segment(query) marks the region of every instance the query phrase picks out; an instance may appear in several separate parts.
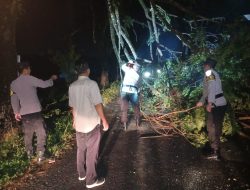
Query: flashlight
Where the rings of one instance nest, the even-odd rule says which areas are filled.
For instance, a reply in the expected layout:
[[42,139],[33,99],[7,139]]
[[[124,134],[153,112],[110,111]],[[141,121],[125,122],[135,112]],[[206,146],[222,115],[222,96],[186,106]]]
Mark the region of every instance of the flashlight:
[[149,78],[151,74],[151,73],[147,71],[145,72],[144,73],[144,77]]
[[244,16],[249,22],[250,20],[250,14],[245,14]]

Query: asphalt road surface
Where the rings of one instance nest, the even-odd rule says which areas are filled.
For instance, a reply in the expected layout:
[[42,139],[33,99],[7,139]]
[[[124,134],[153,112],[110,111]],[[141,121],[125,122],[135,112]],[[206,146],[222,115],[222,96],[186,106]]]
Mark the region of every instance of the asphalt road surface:
[[[250,166],[249,155],[233,142],[229,142],[223,143],[221,153],[225,161],[216,161],[208,160],[203,156],[202,151],[196,148],[189,143],[182,137],[173,137],[143,138],[151,133],[149,126],[146,122],[142,122],[140,129],[136,128],[135,123],[132,118],[127,131],[123,131],[119,122],[119,105],[115,103],[106,107],[110,123],[110,130],[103,135],[100,152],[99,171],[100,175],[106,178],[105,184],[93,189],[100,190],[182,190],[250,190]],[[31,172],[21,179],[17,180],[15,184],[7,189],[34,190],[82,190],[87,189],[84,182],[79,182],[76,167],[76,146],[74,145],[72,149],[66,151],[64,155],[53,164],[44,166]]]

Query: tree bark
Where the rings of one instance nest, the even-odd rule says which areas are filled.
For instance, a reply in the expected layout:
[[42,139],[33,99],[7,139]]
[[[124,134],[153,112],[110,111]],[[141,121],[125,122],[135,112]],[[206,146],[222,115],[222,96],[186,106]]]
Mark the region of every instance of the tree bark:
[[9,97],[10,91],[9,93],[10,82],[15,78],[17,74],[17,71],[16,66],[17,68],[16,59],[16,44],[15,40],[16,30],[16,21],[18,12],[18,8],[20,1],[16,0],[1,0],[0,3],[0,87],[1,91],[0,96],[0,104],[1,104],[10,98]]

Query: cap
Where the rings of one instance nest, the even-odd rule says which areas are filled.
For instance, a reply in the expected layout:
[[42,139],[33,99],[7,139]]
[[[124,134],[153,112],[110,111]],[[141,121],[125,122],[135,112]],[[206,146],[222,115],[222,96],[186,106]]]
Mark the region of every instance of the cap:
[[209,58],[207,58],[203,63],[203,65],[208,65],[212,68],[214,68],[216,66],[217,62],[216,60]]

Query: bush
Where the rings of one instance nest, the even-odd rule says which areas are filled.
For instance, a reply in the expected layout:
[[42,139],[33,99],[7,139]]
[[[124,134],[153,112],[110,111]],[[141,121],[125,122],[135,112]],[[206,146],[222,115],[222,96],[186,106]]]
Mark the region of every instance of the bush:
[[72,117],[70,112],[63,112],[59,110],[57,110],[58,117],[57,115],[55,115],[51,118],[49,118],[53,120],[53,127],[48,129],[47,142],[47,149],[49,153],[56,157],[58,157],[62,152],[62,151],[71,147],[71,143],[70,143],[73,138],[74,134],[74,130],[72,126]]
[[120,89],[120,82],[118,81],[113,82],[108,88],[107,88],[101,91],[102,96],[103,100],[103,102],[104,106],[108,104],[113,101],[116,97],[118,97]]
[[[72,144],[72,140],[74,136],[75,131],[72,126],[72,117],[70,113],[65,105],[67,101],[67,97],[63,96],[59,101],[53,100],[50,104],[46,106],[46,110],[44,114],[45,119],[47,124],[47,136],[46,151],[48,151],[48,154],[52,155],[56,157],[60,156],[63,152],[63,150],[70,148]],[[26,155],[23,137],[21,133],[19,133],[18,128],[10,128],[3,136],[1,141],[0,152],[0,187],[9,182],[14,178],[23,175],[24,171],[28,168],[30,164]],[[102,91],[104,101],[104,105],[110,103],[119,93],[119,82],[115,82],[110,85],[110,87]]]
[[[171,112],[183,110],[195,106],[196,102],[199,100],[202,93],[202,88],[203,76],[201,63],[207,55],[203,54],[195,54],[191,56],[185,61],[167,61],[162,69],[162,73],[156,74],[150,79],[144,79],[142,90],[142,95],[141,108],[143,112],[149,115],[163,115]],[[177,115],[175,115],[169,120],[180,128],[193,145],[200,147],[204,145],[208,141],[206,133],[204,119],[205,121],[205,114],[203,109],[196,109],[189,113],[184,113]],[[234,119],[234,114],[232,109],[229,109],[226,115],[224,124],[223,133],[226,136],[233,135],[239,128]]]
[[18,176],[21,176],[23,173],[27,168],[29,164],[28,160],[25,153],[25,147],[24,149],[23,139],[19,133],[17,128],[13,129],[10,129],[10,131],[6,132],[3,137],[0,143],[1,143],[0,150],[0,187],[7,182],[12,179]]

